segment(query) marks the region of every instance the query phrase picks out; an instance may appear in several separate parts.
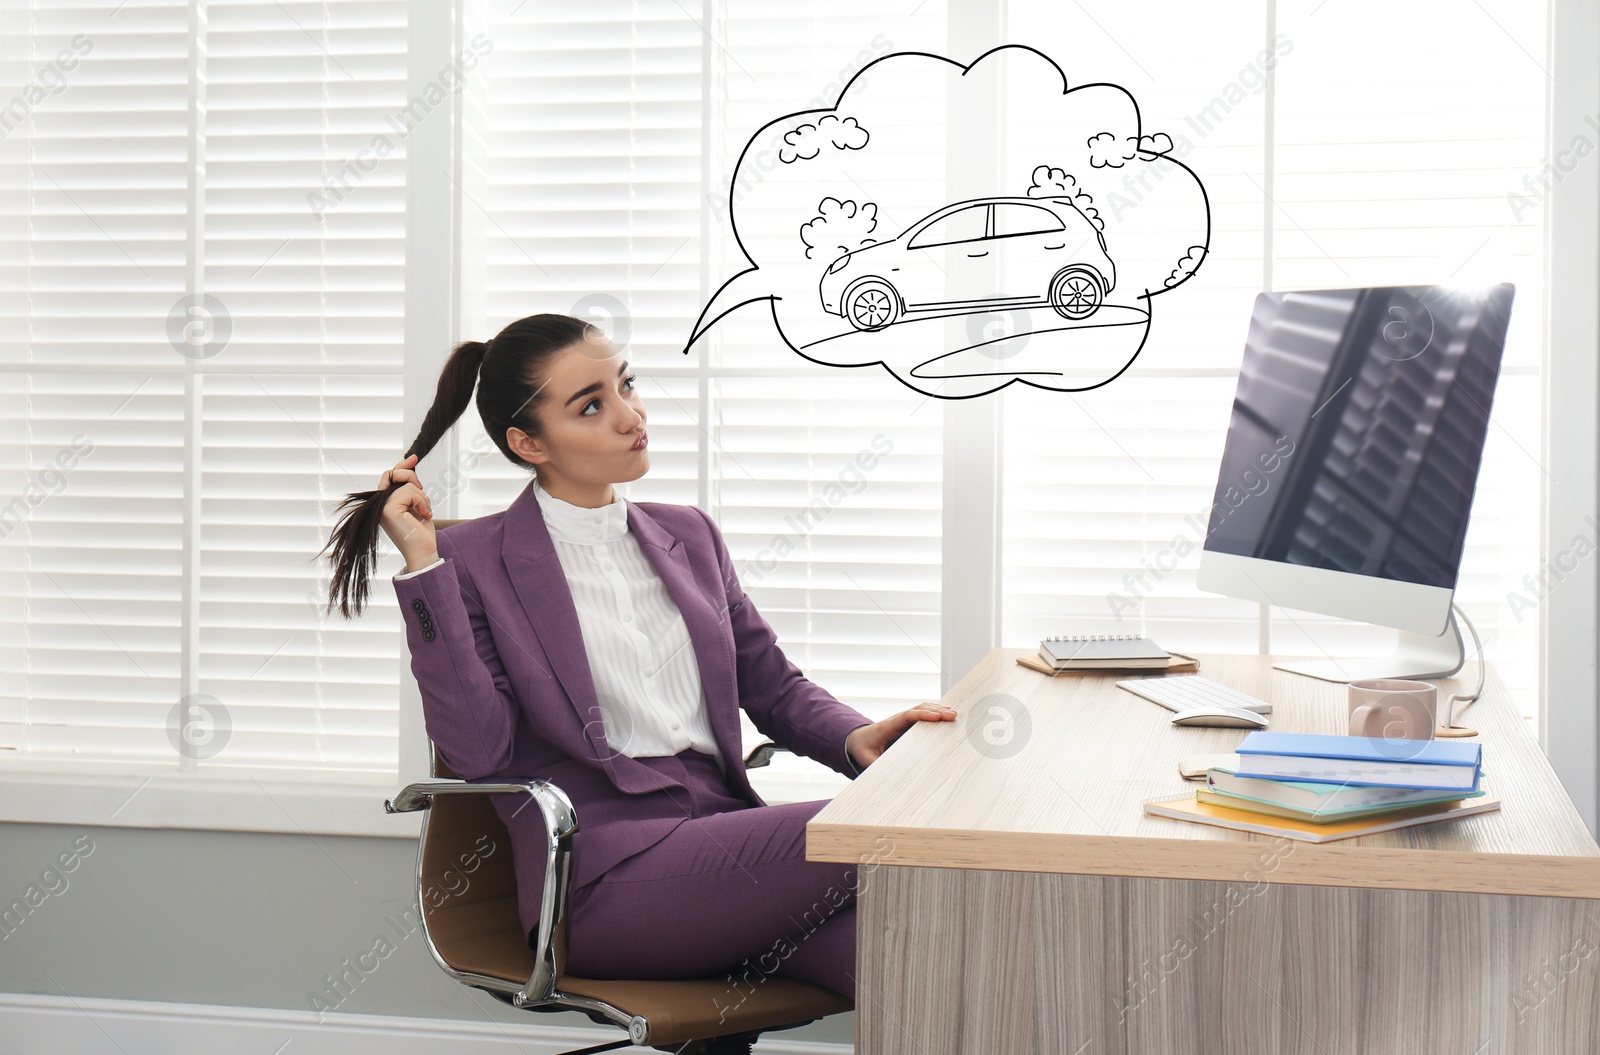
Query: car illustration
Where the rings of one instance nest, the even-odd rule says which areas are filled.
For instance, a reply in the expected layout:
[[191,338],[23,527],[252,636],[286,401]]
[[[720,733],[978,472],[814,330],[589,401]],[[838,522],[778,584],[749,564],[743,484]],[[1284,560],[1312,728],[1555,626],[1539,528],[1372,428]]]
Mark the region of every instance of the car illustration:
[[1049,304],[1062,317],[1077,321],[1094,315],[1115,285],[1115,270],[1102,232],[1066,198],[993,197],[957,202],[930,213],[893,239],[854,250],[832,261],[818,286],[824,310],[848,320],[858,331],[880,330],[910,316],[927,317]]

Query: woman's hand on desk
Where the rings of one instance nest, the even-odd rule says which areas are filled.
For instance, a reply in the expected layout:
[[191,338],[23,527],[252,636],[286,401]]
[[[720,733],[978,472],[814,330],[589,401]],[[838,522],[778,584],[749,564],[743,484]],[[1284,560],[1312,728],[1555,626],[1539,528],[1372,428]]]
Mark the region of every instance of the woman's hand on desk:
[[938,703],[924,703],[876,723],[859,727],[848,734],[845,746],[857,765],[863,769],[874,761],[907,730],[919,721],[953,721],[958,713],[954,709]]

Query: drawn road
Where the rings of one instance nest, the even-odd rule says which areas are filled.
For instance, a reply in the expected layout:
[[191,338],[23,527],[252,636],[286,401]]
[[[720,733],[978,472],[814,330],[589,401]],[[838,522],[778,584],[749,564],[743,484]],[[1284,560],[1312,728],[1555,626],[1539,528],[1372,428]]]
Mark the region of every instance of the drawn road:
[[1051,388],[1082,389],[1118,374],[1139,351],[1148,332],[1150,316],[1142,307],[1108,303],[1086,320],[1067,320],[1047,306],[1008,309],[955,316],[912,317],[880,331],[856,331],[841,320],[841,331],[803,345],[806,354],[823,361],[880,361],[915,387],[927,390],[929,381],[954,381],[956,390],[992,390],[997,380],[1022,377]]

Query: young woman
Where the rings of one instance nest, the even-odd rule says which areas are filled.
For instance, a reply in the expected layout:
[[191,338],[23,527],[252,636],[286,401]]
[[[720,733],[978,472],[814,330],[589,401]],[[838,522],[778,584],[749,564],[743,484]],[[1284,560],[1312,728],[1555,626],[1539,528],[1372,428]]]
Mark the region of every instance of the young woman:
[[[851,866],[805,860],[804,826],[827,800],[767,806],[752,789],[743,766],[737,708],[773,741],[853,778],[917,721],[955,720],[953,709],[926,703],[875,724],[804,677],[779,649],[773,632],[743,592],[717,526],[696,507],[624,501],[612,485],[637,479],[650,468],[646,414],[627,361],[595,327],[568,316],[540,314],[510,324],[489,342],[464,342],[450,355],[417,439],[374,491],[353,493],[331,541],[336,566],[330,598],[348,618],[364,601],[380,526],[406,559],[395,580],[429,737],[460,778],[549,779],[572,798],[581,826],[573,841],[568,974],[597,978],[704,977],[751,964],[854,997],[855,883]],[[474,391],[484,428],[503,454],[534,477],[507,510],[437,531],[415,467],[464,411]],[[532,938],[538,927],[547,839],[541,818],[523,799],[498,795],[494,801],[511,834],[521,920]]]

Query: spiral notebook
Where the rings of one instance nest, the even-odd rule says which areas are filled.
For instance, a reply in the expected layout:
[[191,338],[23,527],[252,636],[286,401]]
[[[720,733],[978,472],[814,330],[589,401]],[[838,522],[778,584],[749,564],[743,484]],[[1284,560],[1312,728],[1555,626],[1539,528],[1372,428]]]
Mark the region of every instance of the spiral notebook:
[[1055,670],[1127,669],[1167,668],[1171,663],[1172,655],[1147,638],[1139,635],[1084,634],[1047,637],[1041,641],[1039,655],[1041,660]]

